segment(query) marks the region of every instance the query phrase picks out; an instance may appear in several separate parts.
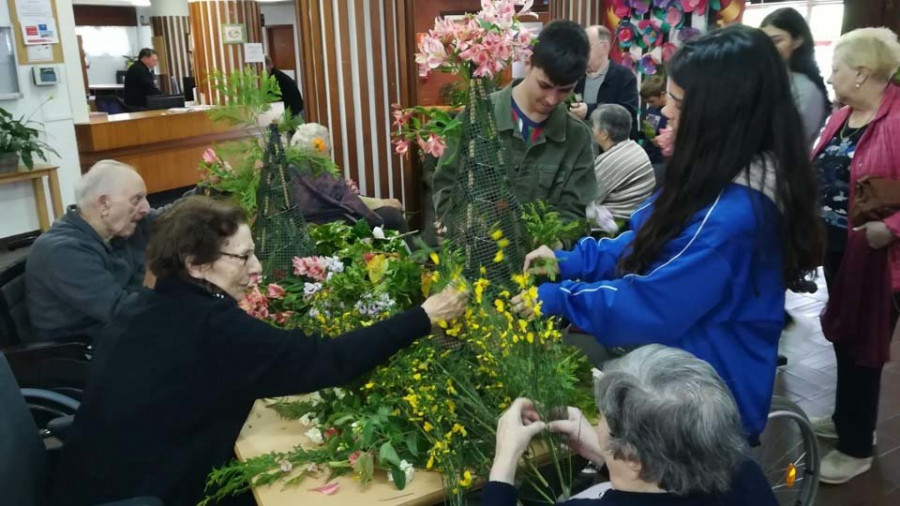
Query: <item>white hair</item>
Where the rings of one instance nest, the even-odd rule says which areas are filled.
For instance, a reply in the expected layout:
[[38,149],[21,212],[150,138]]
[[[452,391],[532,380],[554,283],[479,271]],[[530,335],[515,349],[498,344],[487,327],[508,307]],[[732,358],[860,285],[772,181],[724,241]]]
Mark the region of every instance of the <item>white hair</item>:
[[75,185],[75,199],[76,205],[80,210],[89,209],[95,200],[103,195],[108,195],[119,189],[123,174],[129,173],[138,174],[132,166],[113,160],[101,160],[94,164]]
[[[317,123],[304,123],[297,128],[295,133],[290,141],[291,145],[304,149],[322,152],[327,155],[330,154],[332,147],[330,133],[327,127]],[[319,138],[319,142],[314,141]]]
[[853,68],[867,68],[878,78],[884,80],[890,80],[900,67],[900,42],[898,42],[898,35],[886,27],[870,28],[857,29],[844,34],[838,41],[835,47],[835,51],[844,62]]

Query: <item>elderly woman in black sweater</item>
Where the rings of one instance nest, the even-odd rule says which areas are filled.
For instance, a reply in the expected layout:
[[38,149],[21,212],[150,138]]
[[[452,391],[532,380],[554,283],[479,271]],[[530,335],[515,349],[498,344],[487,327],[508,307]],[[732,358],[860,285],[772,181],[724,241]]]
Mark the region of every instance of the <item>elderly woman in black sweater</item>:
[[158,279],[154,290],[144,294],[133,311],[116,324],[110,343],[95,360],[94,371],[63,452],[53,492],[53,503],[69,505],[96,504],[134,496],[157,496],[168,506],[196,504],[202,497],[206,474],[233,458],[233,445],[256,398],[302,393],[344,384],[366,373],[415,340],[429,334],[434,322],[458,316],[464,311],[467,296],[451,288],[429,298],[423,304],[387,320],[330,340],[306,335],[301,331],[277,329],[244,313],[236,304],[261,269],[245,214],[237,206],[203,197],[190,197],[181,201],[159,219],[148,247],[148,266]]

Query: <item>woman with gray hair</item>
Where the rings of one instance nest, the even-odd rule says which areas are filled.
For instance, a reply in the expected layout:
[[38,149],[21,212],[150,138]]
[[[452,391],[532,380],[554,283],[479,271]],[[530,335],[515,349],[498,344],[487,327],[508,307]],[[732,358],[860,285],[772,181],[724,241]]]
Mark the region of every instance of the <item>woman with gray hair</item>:
[[[891,336],[899,314],[900,292],[900,213],[896,211],[900,193],[900,88],[891,81],[900,66],[900,43],[896,34],[886,28],[862,28],[844,34],[836,44],[833,60],[833,71],[829,78],[838,100],[847,105],[831,116],[811,158],[818,172],[822,219],[827,228],[828,244],[824,265],[830,300],[822,320],[824,335],[833,343],[837,362],[837,383],[834,414],[811,419],[814,431],[820,438],[837,439],[837,447],[822,459],[821,482],[832,484],[843,483],[871,469],[883,365],[888,360]],[[892,204],[876,197],[894,197]]]
[[739,412],[730,391],[709,364],[684,351],[659,345],[647,345],[607,364],[603,377],[596,384],[595,394],[600,416],[596,426],[592,426],[578,408],[568,407],[568,419],[546,422],[541,421],[531,401],[518,398],[499,420],[494,463],[483,496],[483,503],[492,506],[516,504],[515,473],[518,462],[533,436],[545,429],[568,436],[571,449],[599,466],[606,464],[612,488],[596,499],[576,502],[581,505],[742,505],[765,506],[777,503],[762,472],[757,465],[746,457],[747,445]]

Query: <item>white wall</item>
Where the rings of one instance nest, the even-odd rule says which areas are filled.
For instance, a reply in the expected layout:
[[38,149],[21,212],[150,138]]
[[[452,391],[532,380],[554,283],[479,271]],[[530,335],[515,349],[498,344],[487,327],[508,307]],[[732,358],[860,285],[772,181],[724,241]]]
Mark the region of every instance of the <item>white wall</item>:
[[[260,11],[264,18],[267,25],[285,25],[289,24],[293,26],[295,58],[295,65],[296,73],[295,78],[299,87],[302,79],[300,60],[300,56],[299,33],[297,25],[297,20],[296,7],[294,2],[284,2],[282,3],[259,3]],[[268,43],[266,30],[262,29],[263,36],[264,48],[268,48]]]
[[[50,155],[49,162],[60,166],[59,173],[61,192],[64,206],[74,202],[74,184],[80,177],[80,168],[74,123],[88,120],[88,112],[80,66],[72,4],[72,0],[57,0],[60,36],[65,64],[55,64],[61,82],[55,86],[35,87],[31,78],[31,66],[19,66],[19,86],[23,97],[19,99],[0,101],[0,106],[17,116],[34,114],[33,119],[44,124],[45,140],[61,154],[59,158]],[[0,186],[0,237],[31,231],[39,228],[30,182]],[[0,2],[0,25],[9,26],[8,2]],[[40,105],[49,98],[49,102]]]
[[147,16],[189,16],[188,1],[186,0],[151,0],[151,6],[144,8],[138,8],[138,13],[139,15],[145,12]]

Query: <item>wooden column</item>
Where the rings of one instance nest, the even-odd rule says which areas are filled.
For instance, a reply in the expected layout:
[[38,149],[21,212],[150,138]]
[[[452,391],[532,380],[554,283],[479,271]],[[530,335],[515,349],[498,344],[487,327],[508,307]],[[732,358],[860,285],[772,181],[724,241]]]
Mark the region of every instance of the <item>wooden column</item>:
[[263,69],[262,64],[247,64],[244,59],[243,43],[226,44],[227,34],[223,32],[226,25],[243,25],[244,42],[262,43],[262,33],[259,6],[256,0],[188,0],[191,36],[193,41],[194,74],[199,94],[203,94],[207,103],[216,104],[221,103],[221,99],[207,78],[212,71],[217,70],[226,74],[236,70],[240,70],[249,65],[259,72]]
[[605,18],[604,11],[609,3],[607,0],[552,0],[549,4],[550,18],[554,20],[559,19],[564,19],[573,21],[585,27],[602,24]]
[[150,21],[154,37],[162,37],[164,43],[169,75],[175,78],[180,89],[183,85],[183,78],[193,75],[189,49],[190,45],[191,28],[188,16],[151,16]]
[[420,175],[410,160],[395,155],[390,143],[391,117],[390,104],[414,105],[415,89],[414,36],[412,11],[414,0],[296,0],[302,70],[302,87],[307,121],[321,123],[329,128],[332,136],[333,158],[347,176],[357,181],[363,194],[376,197],[402,199],[407,211],[418,212]]

